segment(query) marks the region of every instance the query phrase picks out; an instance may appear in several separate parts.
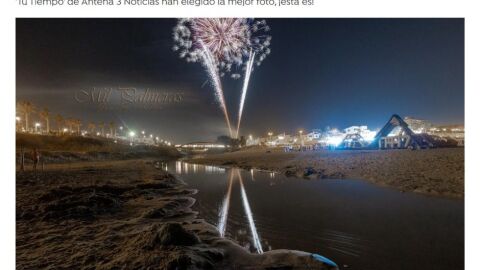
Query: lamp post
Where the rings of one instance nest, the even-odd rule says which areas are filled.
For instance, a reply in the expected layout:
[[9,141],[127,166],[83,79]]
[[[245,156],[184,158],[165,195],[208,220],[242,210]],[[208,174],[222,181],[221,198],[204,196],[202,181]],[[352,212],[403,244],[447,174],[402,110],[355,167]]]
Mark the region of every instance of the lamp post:
[[20,129],[21,125],[21,118],[18,116],[16,116],[16,131],[19,131],[21,128]]
[[38,131],[41,125],[41,124],[37,122],[36,124],[35,122],[35,133],[40,133]]
[[134,131],[130,131],[129,134],[129,135],[131,139],[131,143],[129,144],[133,145],[133,141],[135,136],[135,132]]
[[303,130],[300,130],[299,133],[301,145],[303,148],[304,144],[303,135]]
[[270,144],[272,144],[272,140],[273,132],[268,132],[269,140]]

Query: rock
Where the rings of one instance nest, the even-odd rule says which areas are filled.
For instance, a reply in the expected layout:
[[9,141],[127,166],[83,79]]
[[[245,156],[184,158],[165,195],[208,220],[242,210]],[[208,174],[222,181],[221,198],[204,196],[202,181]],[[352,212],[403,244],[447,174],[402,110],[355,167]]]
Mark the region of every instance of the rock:
[[158,228],[157,224],[153,225],[150,230],[150,231],[142,235],[142,239],[140,239],[140,243],[144,249],[153,249],[159,246],[190,246],[198,244],[202,241],[192,232],[186,230],[181,224],[177,223],[167,223]]
[[194,234],[184,229],[184,227],[177,223],[167,223],[162,226],[158,235],[161,245],[168,245],[187,246],[194,245],[200,243],[200,239]]
[[167,268],[168,270],[172,270],[189,269],[189,267],[193,264],[191,258],[185,255],[181,255],[176,258],[172,259],[171,261],[167,263]]
[[296,176],[296,172],[293,170],[286,170],[284,174],[286,174],[284,175],[288,177],[292,177]]
[[117,194],[108,188],[106,189],[101,187],[95,188],[91,187],[85,188],[81,187],[70,191],[66,190],[53,190],[46,195],[41,197],[39,200],[40,205],[39,214],[43,215],[43,220],[60,219],[77,219],[90,220],[95,219],[98,215],[112,213],[119,211],[121,207],[122,202]]
[[339,172],[333,172],[335,173],[325,174],[321,175],[321,178],[324,179],[344,179],[345,177],[345,175],[343,173]]
[[303,175],[304,177],[308,177],[309,176],[317,173],[315,169],[312,167],[306,167],[304,170]]

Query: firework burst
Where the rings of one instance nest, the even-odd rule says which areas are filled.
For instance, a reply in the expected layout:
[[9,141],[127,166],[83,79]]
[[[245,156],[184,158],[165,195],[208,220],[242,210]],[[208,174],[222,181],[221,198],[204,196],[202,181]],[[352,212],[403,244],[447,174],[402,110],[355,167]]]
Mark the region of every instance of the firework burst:
[[189,19],[180,19],[173,30],[173,37],[174,43],[173,50],[178,52],[179,56],[189,62],[201,62],[206,68],[209,74],[212,84],[215,89],[216,98],[225,116],[226,121],[231,137],[233,133],[230,122],[220,78],[228,73],[232,78],[237,79],[241,77],[240,71],[246,72],[240,100],[237,124],[236,137],[238,137],[243,110],[249,81],[254,65],[259,66],[270,53],[270,48],[271,38],[267,33],[270,29],[265,20],[259,20],[240,18],[191,18]]
[[174,43],[173,50],[178,51],[180,58],[184,58],[188,62],[199,62],[203,61],[204,48],[202,44],[210,51],[215,61],[215,66],[221,77],[228,73],[236,79],[241,77],[239,71],[244,70],[249,59],[249,55],[252,50],[257,56],[254,62],[258,67],[270,52],[269,45],[270,47],[271,37],[267,33],[270,29],[265,20],[257,20],[241,18],[190,18],[188,19],[180,19],[173,30],[173,37]]

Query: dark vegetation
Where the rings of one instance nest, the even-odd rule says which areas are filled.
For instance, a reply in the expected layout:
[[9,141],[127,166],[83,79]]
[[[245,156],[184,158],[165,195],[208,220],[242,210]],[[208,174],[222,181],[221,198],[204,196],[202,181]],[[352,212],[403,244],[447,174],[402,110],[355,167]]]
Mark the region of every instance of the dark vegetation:
[[179,157],[180,153],[173,147],[163,146],[144,145],[140,144],[131,146],[127,143],[121,141],[115,142],[115,140],[98,137],[89,137],[65,135],[61,136],[38,135],[21,133],[16,133],[16,145],[17,159],[20,160],[22,151],[25,153],[25,162],[31,162],[31,152],[35,149],[39,151],[44,161],[51,162],[56,162],[82,160],[111,159],[128,159],[149,157],[162,158],[166,159]]

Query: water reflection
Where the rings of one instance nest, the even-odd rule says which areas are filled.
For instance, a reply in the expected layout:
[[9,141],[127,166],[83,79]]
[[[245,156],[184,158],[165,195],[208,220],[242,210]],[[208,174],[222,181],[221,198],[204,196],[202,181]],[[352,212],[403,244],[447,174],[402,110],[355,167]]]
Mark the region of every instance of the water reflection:
[[283,248],[300,250],[321,254],[350,269],[388,270],[413,269],[463,269],[463,202],[399,192],[392,189],[375,186],[364,181],[350,180],[304,180],[296,178],[288,178],[281,174],[252,169],[246,170],[188,164],[179,161],[162,165],[194,188],[198,189],[199,193],[195,195],[197,202],[194,206],[209,223],[216,224],[222,236],[232,238],[252,252]]
[[223,203],[220,212],[218,226],[217,226],[221,236],[224,237],[225,235],[226,226],[228,214],[228,212],[230,204],[231,193],[233,182],[234,177],[233,170],[230,173],[229,182],[227,192],[223,201]]
[[261,244],[255,224],[250,206],[241,175],[239,169],[233,169],[231,170],[235,170],[239,180],[241,188],[241,192],[244,209],[248,219],[249,225],[253,240],[253,244],[258,253],[263,253],[262,245]]
[[[176,161],[175,164],[175,173],[179,175],[192,173],[194,174],[199,173],[220,174],[224,174],[226,171],[226,169],[221,167],[205,165],[191,164],[180,161]],[[168,170],[168,166],[166,165],[169,163],[163,163],[165,167],[166,170]]]

